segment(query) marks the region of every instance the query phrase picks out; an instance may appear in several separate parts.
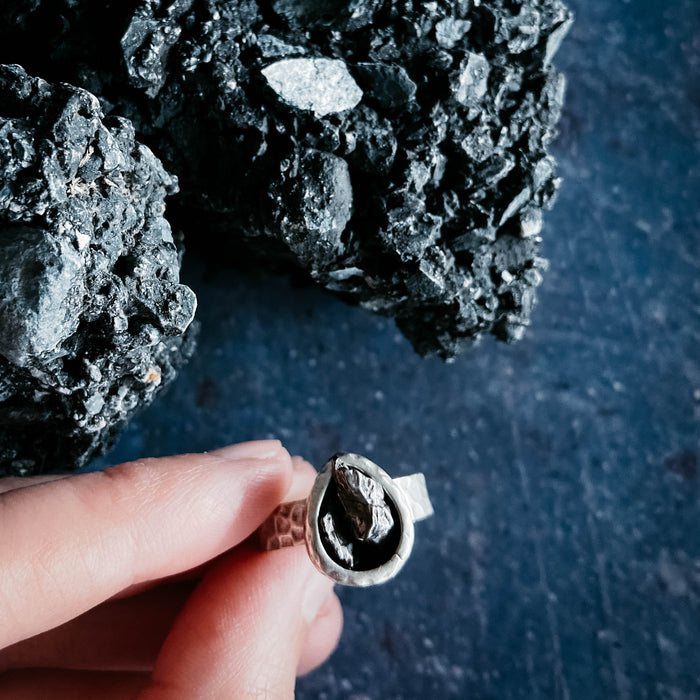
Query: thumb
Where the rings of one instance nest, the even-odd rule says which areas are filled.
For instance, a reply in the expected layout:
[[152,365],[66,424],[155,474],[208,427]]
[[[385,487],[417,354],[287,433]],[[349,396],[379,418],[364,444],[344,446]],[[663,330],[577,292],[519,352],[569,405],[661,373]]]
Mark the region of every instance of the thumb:
[[[296,674],[317,665],[329,655],[337,643],[342,623],[340,604],[332,591],[332,582],[314,569],[304,547],[296,546],[270,552],[259,552],[250,547],[241,547],[213,569],[195,591],[175,623],[159,655],[149,688],[140,695],[138,700],[168,700],[186,697],[192,699],[268,698],[272,699],[293,698]],[[294,500],[309,493],[314,472],[309,466],[297,463],[294,485],[286,500]]]

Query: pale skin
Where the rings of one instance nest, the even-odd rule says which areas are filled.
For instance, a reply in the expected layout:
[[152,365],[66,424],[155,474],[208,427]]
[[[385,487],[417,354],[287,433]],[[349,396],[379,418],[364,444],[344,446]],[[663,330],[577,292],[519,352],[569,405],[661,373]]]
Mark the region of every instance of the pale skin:
[[303,547],[260,553],[248,538],[279,503],[307,496],[316,473],[308,463],[290,456],[277,440],[238,444],[208,453],[138,461],[95,473],[67,477],[0,478],[0,700],[95,700],[222,700],[293,698],[296,677],[318,667],[335,649],[342,627],[342,611],[331,582],[313,568]]

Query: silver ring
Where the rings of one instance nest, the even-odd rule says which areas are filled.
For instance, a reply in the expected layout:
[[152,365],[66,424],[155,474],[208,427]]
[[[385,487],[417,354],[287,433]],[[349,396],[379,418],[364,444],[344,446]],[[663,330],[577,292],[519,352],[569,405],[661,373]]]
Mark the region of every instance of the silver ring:
[[433,514],[424,476],[420,473],[393,479],[380,467],[365,457],[356,454],[344,453],[333,456],[318,473],[309,497],[303,500],[281,504],[258,529],[257,534],[260,548],[267,551],[305,543],[310,559],[318,570],[339,584],[357,586],[367,586],[382,583],[395,576],[409,558],[414,542],[414,523]]

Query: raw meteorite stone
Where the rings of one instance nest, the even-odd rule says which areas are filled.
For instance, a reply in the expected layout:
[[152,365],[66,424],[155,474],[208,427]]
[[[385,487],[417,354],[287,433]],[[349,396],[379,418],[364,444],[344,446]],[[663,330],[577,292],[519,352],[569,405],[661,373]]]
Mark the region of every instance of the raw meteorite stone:
[[[421,3],[411,0],[275,0],[270,4],[249,0],[160,0],[86,3],[10,0],[5,29],[0,28],[0,55],[52,62],[52,68],[93,89],[136,121],[138,129],[181,180],[180,214],[217,239],[217,256],[226,243],[232,259],[249,261],[253,257],[268,267],[296,266],[345,300],[393,317],[420,353],[450,357],[487,332],[509,341],[519,338],[527,327],[545,264],[538,254],[542,209],[552,205],[558,183],[552,158],[546,153],[562,109],[564,79],[550,63],[572,20],[561,0],[494,0]],[[41,35],[49,55],[38,59],[35,41],[29,50],[21,33]]]
[[337,461],[334,467],[333,477],[337,486],[338,496],[345,512],[345,516],[351,524],[353,533],[358,540],[379,543],[386,537],[394,524],[390,509],[387,503],[383,488],[373,479],[354,468]]
[[371,477],[337,459],[333,466],[332,477],[323,502],[319,525],[322,540],[330,556],[338,563],[353,570],[367,570],[385,563],[396,550],[398,531],[394,512],[382,486]]
[[18,65],[0,66],[0,475],[35,473],[77,468],[104,449],[135,409],[149,402],[172,377],[193,347],[187,331],[197,303],[191,290],[179,283],[179,256],[169,225],[163,217],[165,195],[177,191],[177,181],[167,173],[149,149],[135,141],[132,125],[124,118],[103,119],[97,99],[87,91],[30,77]]
[[321,531],[323,540],[327,548],[329,548],[335,560],[350,569],[354,567],[355,563],[353,553],[353,544],[351,540],[347,539],[340,533],[334,517],[332,513],[328,512],[321,518]]

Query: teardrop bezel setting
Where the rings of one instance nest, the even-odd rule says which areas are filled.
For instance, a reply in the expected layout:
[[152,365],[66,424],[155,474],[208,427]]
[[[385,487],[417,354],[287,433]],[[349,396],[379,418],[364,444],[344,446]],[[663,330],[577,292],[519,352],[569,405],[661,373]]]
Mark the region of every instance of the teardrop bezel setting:
[[[385,582],[397,574],[410,555],[414,541],[414,528],[412,511],[403,493],[383,469],[365,457],[357,454],[344,453],[335,455],[327,462],[317,476],[308,501],[307,520],[305,532],[306,546],[310,558],[318,570],[340,584],[364,587]],[[326,549],[321,537],[319,521],[323,500],[332,478],[333,466],[338,459],[349,466],[354,467],[379,483],[384,490],[387,497],[395,507],[399,517],[397,525],[400,529],[398,545],[393,555],[383,564],[373,569],[356,571],[342,566],[332,559]]]

